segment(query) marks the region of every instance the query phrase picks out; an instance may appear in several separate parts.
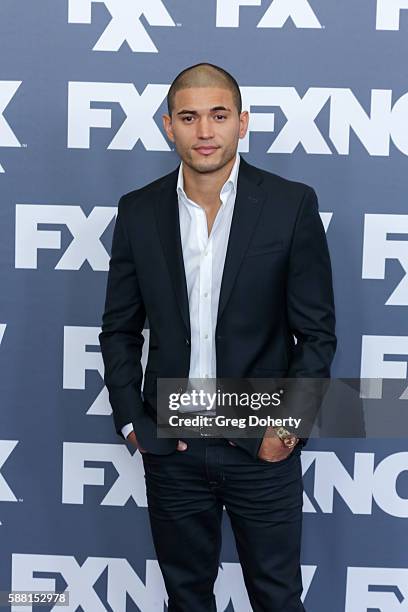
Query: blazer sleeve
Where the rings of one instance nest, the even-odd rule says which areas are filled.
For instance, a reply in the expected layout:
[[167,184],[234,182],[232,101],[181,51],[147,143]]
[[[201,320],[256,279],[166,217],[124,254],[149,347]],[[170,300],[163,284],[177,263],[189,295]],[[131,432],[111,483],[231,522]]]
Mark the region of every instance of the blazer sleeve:
[[283,396],[283,406],[287,415],[302,419],[303,444],[312,427],[329,383],[330,370],[337,343],[335,332],[335,313],[330,256],[325,231],[319,214],[317,197],[313,188],[307,187],[298,212],[290,250],[287,283],[287,316],[290,329],[296,340],[289,362],[287,377],[293,380],[288,385]]
[[288,377],[329,377],[331,363],[333,359],[337,343],[335,332],[335,315],[331,263],[325,231],[318,210],[317,196],[314,190],[308,187],[301,204],[296,222],[290,251],[287,284],[287,313],[289,326],[297,341],[289,365]]
[[146,317],[145,308],[140,290],[134,261],[126,228],[125,212],[127,200],[122,196],[119,201],[117,215],[113,235],[107,282],[105,305],[99,339],[105,368],[104,379],[109,395],[109,399],[112,409],[115,428],[118,435],[124,438],[121,430],[124,425],[137,421],[137,416],[143,412],[143,404],[141,394],[141,386],[143,375],[141,360],[144,337],[142,333]]

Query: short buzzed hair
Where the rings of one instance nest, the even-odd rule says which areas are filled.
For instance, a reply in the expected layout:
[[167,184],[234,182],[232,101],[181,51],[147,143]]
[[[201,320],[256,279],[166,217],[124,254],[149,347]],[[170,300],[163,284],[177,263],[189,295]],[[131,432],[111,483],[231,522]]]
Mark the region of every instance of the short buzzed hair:
[[177,91],[195,87],[218,87],[230,90],[239,115],[242,113],[242,101],[239,86],[234,77],[222,68],[210,63],[199,63],[185,69],[176,76],[169,89],[167,96],[168,115],[171,117],[174,106],[174,98]]

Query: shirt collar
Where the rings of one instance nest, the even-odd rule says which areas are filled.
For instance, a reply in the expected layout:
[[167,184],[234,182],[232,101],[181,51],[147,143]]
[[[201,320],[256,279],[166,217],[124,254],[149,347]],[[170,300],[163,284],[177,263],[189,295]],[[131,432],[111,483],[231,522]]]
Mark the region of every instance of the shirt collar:
[[[240,161],[240,155],[237,151],[235,161],[230,174],[228,178],[224,184],[221,190],[221,194],[225,192],[229,187],[232,187],[236,195],[237,187],[238,176]],[[184,200],[188,200],[184,190],[183,167],[183,162],[181,162],[179,168],[177,186],[177,194],[182,196]]]

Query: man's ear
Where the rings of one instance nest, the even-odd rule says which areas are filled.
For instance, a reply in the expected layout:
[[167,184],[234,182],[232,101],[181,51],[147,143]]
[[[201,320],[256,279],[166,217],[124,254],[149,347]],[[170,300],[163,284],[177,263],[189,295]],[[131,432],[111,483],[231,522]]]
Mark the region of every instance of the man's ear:
[[240,139],[244,138],[247,132],[248,127],[249,123],[249,112],[247,111],[243,111],[240,116],[240,122],[239,137]]
[[174,136],[172,126],[171,117],[167,114],[163,114],[162,118],[163,122],[163,126],[168,138],[172,142],[174,142]]

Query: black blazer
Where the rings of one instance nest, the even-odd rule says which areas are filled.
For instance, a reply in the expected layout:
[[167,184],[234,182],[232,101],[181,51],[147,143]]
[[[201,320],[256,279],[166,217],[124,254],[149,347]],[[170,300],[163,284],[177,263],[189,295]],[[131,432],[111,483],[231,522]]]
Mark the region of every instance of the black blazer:
[[[313,189],[307,185],[289,180],[251,165],[241,155],[236,198],[222,280],[215,334],[217,378],[295,377],[329,377],[331,363],[336,349],[335,322],[331,267],[325,232],[318,211],[317,197]],[[132,421],[139,442],[147,451],[162,454],[175,450],[177,439],[157,438],[155,418],[157,377],[188,378],[190,362],[190,327],[188,299],[183,260],[176,189],[178,166],[174,171],[143,187],[120,197],[113,236],[104,314],[99,338],[105,369],[104,380],[108,390],[116,432],[122,437],[121,427]],[[150,330],[150,343],[143,391],[141,395],[143,328],[147,317]],[[256,455],[262,439],[262,433],[259,438],[230,438],[252,455]]]

